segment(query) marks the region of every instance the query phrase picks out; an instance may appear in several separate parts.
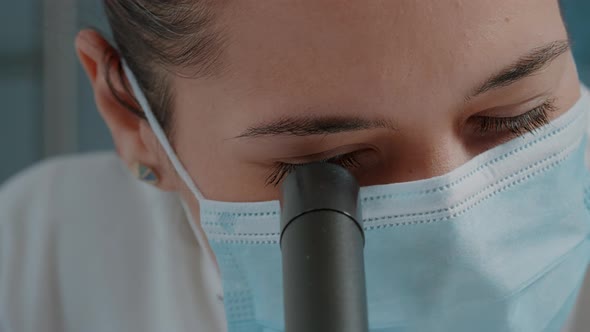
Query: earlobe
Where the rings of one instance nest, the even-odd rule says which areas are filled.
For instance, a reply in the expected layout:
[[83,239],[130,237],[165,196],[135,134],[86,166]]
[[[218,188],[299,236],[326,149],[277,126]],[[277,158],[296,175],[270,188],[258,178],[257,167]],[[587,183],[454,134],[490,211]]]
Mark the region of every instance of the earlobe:
[[154,169],[150,168],[150,167],[138,162],[133,164],[131,170],[138,180],[142,181],[149,184],[156,186],[159,184],[159,177]]

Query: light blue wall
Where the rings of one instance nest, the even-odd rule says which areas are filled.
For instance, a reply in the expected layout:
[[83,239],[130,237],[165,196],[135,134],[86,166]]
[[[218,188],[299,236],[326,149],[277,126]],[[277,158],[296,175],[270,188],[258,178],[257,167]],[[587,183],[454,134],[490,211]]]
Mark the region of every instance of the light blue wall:
[[[0,183],[21,169],[41,159],[43,142],[42,108],[43,104],[42,83],[42,23],[41,2],[50,0],[19,0],[7,2],[0,11],[0,99],[2,107],[0,111]],[[78,107],[78,151],[91,151],[111,148],[112,144],[108,131],[97,113],[89,85],[79,65],[77,65],[80,85]],[[564,12],[574,43],[574,52],[582,79],[590,86],[590,0],[563,0]],[[105,31],[106,23],[101,10],[102,0],[78,0],[78,9],[70,8],[78,11],[78,27],[93,26]],[[61,36],[73,41],[74,35]],[[73,48],[65,51],[73,52]]]
[[[80,92],[79,107],[80,111],[78,121],[81,129],[78,133],[79,137],[79,146],[81,151],[89,151],[109,149],[113,147],[110,135],[95,106],[91,88],[87,81],[86,75],[81,69],[79,72],[79,81],[82,84]],[[79,24],[80,28],[91,27],[99,29],[105,35],[109,35],[107,23],[102,11],[102,4],[103,0],[79,0],[80,11]]]
[[[20,0],[4,3],[0,12],[0,99],[1,103],[0,116],[0,183],[12,175],[43,158],[43,80],[43,23],[42,2],[54,0]],[[78,104],[78,143],[79,151],[91,151],[113,148],[107,128],[97,113],[90,87],[80,65],[76,63],[78,70],[79,90],[71,92],[79,95]],[[91,27],[106,31],[106,23],[101,6],[102,0],[78,0],[78,8],[64,9],[76,11],[78,28]],[[74,52],[73,43],[75,36],[58,30],[56,38],[64,38],[71,47],[62,52]],[[61,84],[57,81],[50,84]]]
[[41,130],[41,82],[40,77],[41,45],[39,12],[40,2],[33,0],[18,0],[3,4],[0,13],[0,175],[0,181],[39,159],[41,151],[41,143],[39,134]]
[[576,58],[581,78],[587,85],[590,85],[590,0],[564,0],[563,2],[564,16],[573,41],[574,55]]

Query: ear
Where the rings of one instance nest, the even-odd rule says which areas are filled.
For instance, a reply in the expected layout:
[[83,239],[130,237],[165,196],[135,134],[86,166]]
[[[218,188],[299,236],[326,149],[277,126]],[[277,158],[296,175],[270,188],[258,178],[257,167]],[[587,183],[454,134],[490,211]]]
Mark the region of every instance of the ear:
[[153,133],[144,118],[130,110],[128,106],[132,106],[139,112],[140,108],[136,103],[134,97],[128,93],[129,89],[125,89],[123,84],[128,84],[120,70],[120,59],[117,51],[98,33],[92,30],[83,30],[77,35],[75,43],[77,53],[80,61],[87,74],[93,89],[97,108],[109,128],[118,153],[123,160],[134,173],[138,164],[144,165],[153,170],[158,178],[157,186],[163,190],[175,190],[176,181],[173,176],[167,176],[167,167],[161,164],[159,145]]

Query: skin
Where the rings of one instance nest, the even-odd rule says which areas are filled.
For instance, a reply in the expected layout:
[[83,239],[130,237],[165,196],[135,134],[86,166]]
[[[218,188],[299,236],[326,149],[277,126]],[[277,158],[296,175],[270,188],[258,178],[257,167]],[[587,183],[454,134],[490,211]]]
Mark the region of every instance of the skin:
[[[257,201],[278,199],[279,187],[264,184],[276,161],[300,163],[331,157],[338,154],[359,151],[359,167],[352,169],[362,185],[382,184],[423,179],[447,173],[481,153],[514,137],[509,133],[480,134],[471,121],[478,116],[512,117],[526,112],[548,99],[555,99],[556,110],[549,113],[550,120],[556,118],[568,110],[579,98],[580,85],[571,53],[565,52],[535,74],[512,84],[466,99],[481,84],[534,49],[555,41],[568,39],[556,0],[402,0],[396,1],[382,0],[292,0],[273,1],[241,0],[228,3],[219,18],[229,42],[225,52],[227,68],[223,76],[207,79],[173,78],[175,125],[175,150],[206,198],[225,201]],[[140,162],[154,168],[160,179],[158,186],[162,190],[179,192],[191,208],[194,216],[198,216],[198,204],[171,167],[147,123],[123,108],[110,93],[103,74],[107,65],[103,54],[113,49],[97,32],[82,30],[76,41],[77,52],[93,87],[98,107],[112,133],[119,155],[129,165]],[[306,116],[339,117],[351,116],[385,120],[394,128],[380,128],[301,137],[290,135],[236,138],[249,128],[282,118]]]

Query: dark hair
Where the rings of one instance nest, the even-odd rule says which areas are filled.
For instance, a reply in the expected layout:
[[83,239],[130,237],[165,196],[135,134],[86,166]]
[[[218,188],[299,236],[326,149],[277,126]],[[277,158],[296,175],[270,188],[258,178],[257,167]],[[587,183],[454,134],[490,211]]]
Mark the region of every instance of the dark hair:
[[[200,77],[213,76],[221,71],[221,58],[224,41],[219,26],[213,23],[220,5],[225,1],[213,0],[104,0],[104,6],[118,53],[126,62],[135,75],[156,117],[168,135],[171,136],[173,121],[171,109],[174,92],[170,88],[170,76],[182,74],[183,76]],[[111,72],[112,64],[117,66],[118,78],[129,94],[129,88],[122,79],[124,75],[119,57],[114,54],[107,54],[107,82],[113,94],[121,104],[143,118],[143,112],[125,100],[115,88],[112,81]]]

